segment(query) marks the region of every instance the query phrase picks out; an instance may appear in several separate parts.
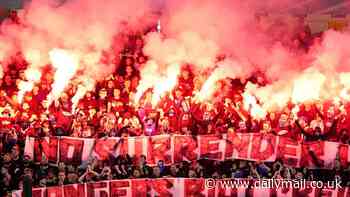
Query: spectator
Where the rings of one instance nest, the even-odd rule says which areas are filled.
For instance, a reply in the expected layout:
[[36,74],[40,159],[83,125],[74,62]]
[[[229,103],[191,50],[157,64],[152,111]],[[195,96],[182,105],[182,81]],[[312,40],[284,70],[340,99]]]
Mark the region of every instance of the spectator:
[[[259,71],[245,78],[227,79],[218,82],[219,87],[214,100],[201,103],[195,101],[194,95],[204,83],[203,76],[195,76],[195,71],[191,65],[183,65],[173,91],[167,93],[156,107],[152,105],[152,91],[146,91],[139,104],[133,103],[133,98],[140,82],[140,69],[144,67],[148,59],[142,51],[144,43],[143,37],[138,35],[136,39],[129,39],[130,42],[121,56],[121,60],[116,60],[118,68],[114,73],[97,83],[96,88],[87,92],[77,105],[77,109],[73,110],[72,98],[77,90],[77,84],[71,82],[61,96],[49,106],[45,100],[50,92],[55,72],[45,69],[41,80],[34,84],[33,89],[24,96],[22,104],[17,102],[18,82],[25,79],[26,61],[21,53],[15,54],[12,62],[8,65],[3,77],[0,81],[0,119],[1,185],[0,196],[4,196],[10,191],[23,188],[23,174],[31,177],[35,187],[41,187],[81,183],[115,179],[176,177],[193,178],[211,177],[216,178],[271,178],[320,180],[340,178],[346,185],[350,185],[349,177],[350,167],[343,167],[338,162],[332,170],[315,170],[289,167],[282,162],[250,162],[238,160],[216,161],[200,160],[193,163],[184,161],[166,166],[164,161],[158,161],[156,166],[149,166],[145,155],[133,158],[128,155],[119,155],[110,158],[104,163],[95,159],[85,168],[78,165],[66,165],[60,161],[57,166],[49,164],[48,158],[43,157],[40,163],[31,162],[28,155],[23,155],[26,136],[37,137],[42,141],[47,137],[66,136],[81,138],[94,138],[121,137],[122,140],[134,136],[150,136],[162,134],[181,134],[194,136],[198,134],[221,134],[234,135],[238,133],[259,133],[263,135],[276,135],[292,139],[296,142],[330,140],[350,145],[350,110],[348,101],[342,101],[339,105],[322,103],[307,104],[309,103],[287,105],[282,109],[269,112],[266,117],[258,120],[244,106],[243,93],[248,82],[252,82],[262,87],[269,84],[265,75]],[[309,50],[312,39],[308,31],[297,34],[290,49],[298,53]],[[292,112],[292,107],[299,107],[299,112]],[[321,38],[315,38],[312,42],[320,42]],[[37,147],[42,151],[42,143]]]

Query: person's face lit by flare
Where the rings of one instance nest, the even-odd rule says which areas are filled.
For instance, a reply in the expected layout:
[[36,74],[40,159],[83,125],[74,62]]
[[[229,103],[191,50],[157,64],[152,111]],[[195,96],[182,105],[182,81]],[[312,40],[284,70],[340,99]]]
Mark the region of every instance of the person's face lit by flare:
[[130,66],[129,64],[126,68],[126,74],[127,76],[131,76],[133,72],[133,69],[131,65],[132,61],[130,64]]
[[110,80],[109,82],[108,80],[107,87],[107,88],[112,89],[114,88],[114,82]]

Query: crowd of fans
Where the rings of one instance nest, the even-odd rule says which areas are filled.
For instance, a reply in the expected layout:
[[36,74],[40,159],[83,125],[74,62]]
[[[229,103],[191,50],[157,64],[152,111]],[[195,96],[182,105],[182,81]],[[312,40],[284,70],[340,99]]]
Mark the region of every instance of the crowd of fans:
[[[280,161],[273,163],[252,162],[236,160],[218,161],[201,160],[193,163],[183,162],[166,167],[161,160],[156,167],[149,167],[143,158],[137,163],[127,155],[120,155],[115,159],[106,162],[94,160],[87,165],[50,164],[45,160],[38,164],[30,161],[28,156],[23,155],[25,137],[68,136],[86,138],[117,137],[168,134],[198,135],[203,134],[223,134],[228,132],[272,134],[289,137],[297,141],[311,141],[324,140],[350,144],[350,104],[343,102],[304,103],[299,105],[299,112],[293,113],[294,104],[287,105],[282,111],[271,112],[263,119],[257,119],[249,115],[249,111],[242,109],[242,93],[248,81],[262,86],[267,83],[263,74],[259,71],[247,79],[227,79],[220,81],[218,91],[211,102],[196,103],[192,96],[199,90],[205,79],[193,73],[190,65],[183,65],[176,88],[162,99],[156,107],[151,105],[152,90],[146,91],[139,103],[134,103],[134,96],[140,81],[140,70],[148,59],[142,52],[144,42],[141,35],[120,35],[128,41],[122,53],[114,60],[117,68],[113,74],[97,84],[94,91],[90,91],[79,101],[77,109],[73,110],[71,100],[77,89],[77,84],[72,81],[58,100],[46,107],[45,99],[50,91],[54,73],[49,66],[42,72],[43,76],[33,89],[25,95],[22,103],[17,102],[18,82],[25,79],[24,72],[28,64],[20,53],[13,58],[0,82],[0,117],[1,187],[0,196],[5,196],[7,192],[23,188],[23,175],[31,175],[34,186],[40,187],[96,181],[101,180],[133,178],[185,177],[250,178],[275,178],[321,180],[341,179],[344,185],[350,185],[350,167],[344,169],[337,165],[333,170],[313,170],[305,168],[293,168],[284,166]],[[310,44],[319,38],[314,39],[307,33],[301,32],[293,42],[298,49],[306,50]]]

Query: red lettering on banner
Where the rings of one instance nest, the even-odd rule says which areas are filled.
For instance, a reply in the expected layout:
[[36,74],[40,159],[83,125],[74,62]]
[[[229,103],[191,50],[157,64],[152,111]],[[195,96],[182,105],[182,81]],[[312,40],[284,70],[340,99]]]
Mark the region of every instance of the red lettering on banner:
[[223,197],[237,197],[238,195],[237,189],[235,188],[231,188],[233,189],[227,188],[219,187],[218,192],[218,196]]
[[[314,191],[313,197],[314,196],[320,197],[325,196],[325,197],[329,196],[329,194],[332,194],[332,192],[330,193],[327,191],[326,190],[328,189],[322,188],[315,188]],[[332,197],[332,195],[330,196],[331,197]]]
[[273,194],[273,196],[292,196],[293,190],[293,188],[289,187],[291,188],[286,187],[282,187],[280,188],[276,188],[272,189],[275,191],[271,194]]
[[138,161],[141,155],[144,155],[143,151],[144,143],[144,139],[147,137],[138,137],[134,138],[135,142],[134,149],[134,154],[135,162],[138,163]]
[[88,183],[86,184],[87,188],[87,197],[93,197],[97,196],[104,197],[109,197],[109,191],[107,187],[108,187],[108,182],[97,182],[95,183]]
[[194,197],[203,197],[205,196],[202,192],[205,190],[204,179],[184,179],[184,194],[179,196]]
[[[251,158],[257,160],[267,160],[271,157],[276,156],[275,153],[276,140],[277,140],[276,136],[270,135],[262,135],[258,134],[252,136],[252,147]],[[275,159],[274,157],[273,159],[269,159],[272,161],[276,160]]]
[[111,154],[113,154],[114,153],[116,149],[119,144],[118,143],[118,139],[112,138],[109,138],[105,139],[99,139],[95,140],[94,152],[95,152],[100,160],[106,160],[110,159]]
[[[230,188],[228,187],[226,188],[222,187],[218,187],[218,195],[216,196],[223,197],[230,197],[247,196],[252,196],[254,192],[254,187],[250,189],[249,190],[249,186],[254,186],[254,181],[256,180],[252,180],[244,179],[246,186],[234,187]],[[272,194],[270,192],[271,196],[272,197]]]
[[60,150],[59,148],[60,156],[60,160],[61,162],[77,164],[81,164],[82,160],[82,156],[84,145],[84,140],[82,139],[77,138],[73,139],[69,138],[63,138],[61,139],[60,140]]
[[315,194],[316,192],[315,196],[323,197],[327,197],[340,196],[335,194],[337,194],[337,191],[333,189],[328,188],[325,188],[321,189],[316,189]]
[[119,143],[117,148],[117,152],[122,155],[124,155],[128,154],[128,138],[126,137],[122,137],[124,138],[120,138],[118,142]]
[[298,163],[300,159],[301,145],[296,141],[292,139],[284,137],[279,137],[279,142],[277,150],[277,158],[281,159],[282,160],[284,164],[291,166],[298,166]]
[[[212,197],[217,196],[222,197],[253,196],[268,196],[272,197],[287,196],[293,196],[297,197],[302,196],[325,196],[350,197],[350,191],[348,187],[334,189],[325,187],[321,189],[312,188],[310,182],[306,182],[306,187],[301,189],[284,187],[267,189],[250,187],[227,188],[221,187],[218,184],[216,188],[210,189],[205,189],[205,179],[197,179],[165,178],[163,179],[137,179],[119,180],[80,184],[42,188],[36,188],[32,189],[32,196],[35,197],[81,197],[85,196],[90,197],[96,196],[105,197],[127,196],[140,197],[145,196],[164,197],[179,196],[202,197]],[[19,191],[12,192],[13,197],[23,196],[23,192]],[[255,185],[253,180],[246,179],[248,185]],[[85,193],[85,185],[87,189]]]
[[260,192],[264,194],[263,192],[264,192],[262,188],[257,188],[251,187],[253,188],[243,188],[245,191],[245,196],[248,197],[254,197],[254,192],[256,192],[260,190],[262,190]]
[[128,194],[128,190],[130,186],[130,182],[126,180],[124,182],[124,180],[122,181],[111,181],[110,184],[110,195],[111,197],[118,196],[130,196],[130,194]]
[[67,185],[63,186],[64,197],[85,197],[85,184],[76,184],[72,185]]
[[147,163],[148,163],[151,165],[156,165],[159,160],[163,160],[165,164],[169,165],[170,163],[171,165],[171,156],[168,152],[170,151],[171,145],[171,137],[169,136],[163,136],[161,137],[150,137],[148,141],[149,142],[147,159]]
[[207,195],[205,196],[210,197],[215,197],[215,195],[216,189],[214,188],[209,188],[211,189],[207,189]]
[[349,187],[345,187],[341,188],[337,188],[337,197],[350,197],[350,191]]
[[348,156],[349,150],[349,146],[344,144],[339,144],[338,150],[339,160],[342,167],[345,168],[348,166],[349,160]]
[[63,187],[47,187],[46,191],[47,193],[47,197],[63,197],[62,188]]
[[269,197],[277,197],[277,192],[276,188],[271,188],[269,189],[270,193]]
[[[162,159],[166,165],[180,162],[184,160],[193,161],[203,157],[215,160],[232,159],[249,159],[269,161],[281,159],[285,165],[297,167],[328,168],[333,167],[335,157],[338,156],[342,166],[345,167],[350,163],[349,152],[350,154],[349,145],[342,144],[324,141],[310,142],[301,144],[294,140],[283,137],[278,137],[271,135],[262,136],[258,134],[233,134],[229,134],[223,139],[221,135],[194,136],[166,136],[144,137],[138,137],[126,139],[112,138],[104,140],[97,140],[93,149],[101,160],[109,159],[110,155],[115,152],[116,155],[127,153],[134,157],[137,163],[139,156],[145,154],[149,165],[153,165]],[[34,162],[40,162],[45,155],[51,163],[56,163],[60,161],[70,164],[81,164],[82,160],[89,157],[90,145],[93,139],[89,139],[88,143],[84,144],[86,139],[65,137],[61,138],[52,137],[50,138],[39,138],[31,139],[26,147],[28,154],[33,155]],[[225,152],[222,150],[225,145]]]
[[200,158],[206,158],[216,160],[222,160],[223,153],[220,150],[220,142],[222,139],[222,135],[217,135],[213,136],[199,136],[200,152]]
[[177,163],[182,161],[186,159],[190,161],[192,161],[197,160],[198,154],[196,153],[197,143],[197,139],[192,137],[193,136],[175,136],[173,137],[174,149],[173,155],[174,159],[174,163]]
[[155,180],[150,180],[152,184],[152,189],[158,194],[154,196],[168,197],[172,197],[173,196],[171,192],[168,190],[174,187],[174,179],[153,179]]
[[344,192],[345,195],[343,196],[350,197],[350,188],[348,186]]
[[147,195],[148,188],[147,181],[144,179],[134,179],[132,180],[131,181],[131,185],[132,195],[130,196],[135,197],[142,197],[142,196],[146,197]]
[[301,157],[300,166],[305,167],[311,166],[315,166],[319,168],[321,168],[324,166],[324,162],[321,158],[322,155],[324,155],[324,147],[325,143],[322,141],[318,141],[316,142],[311,142],[302,144],[302,148]]
[[45,189],[44,188],[41,188],[37,189],[33,189],[32,192],[32,197],[42,197],[43,195],[43,191],[45,191]]
[[[248,158],[248,148],[250,143],[250,139],[251,135],[246,134],[238,135],[235,133],[231,134],[228,134],[227,136],[225,153],[225,157],[226,159],[237,158]],[[237,154],[233,151],[235,150],[237,153]]]
[[58,139],[54,137],[49,137],[51,138],[36,138],[34,141],[34,161],[37,162],[41,162],[42,160],[43,153],[48,160],[48,161],[52,162],[57,163],[57,159],[58,143]]

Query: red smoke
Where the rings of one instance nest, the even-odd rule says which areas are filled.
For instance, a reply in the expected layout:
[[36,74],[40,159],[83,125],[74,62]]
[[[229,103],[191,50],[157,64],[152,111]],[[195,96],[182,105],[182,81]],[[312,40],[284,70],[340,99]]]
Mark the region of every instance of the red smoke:
[[[336,95],[350,84],[345,84],[338,79],[343,72],[349,72],[350,59],[347,53],[350,45],[350,35],[346,32],[341,33],[332,31],[325,32],[322,43],[316,44],[307,52],[296,49],[293,40],[297,32],[304,28],[297,20],[285,14],[277,20],[272,20],[263,14],[272,11],[279,11],[290,6],[297,6],[297,2],[290,0],[286,1],[272,0],[263,1],[255,0],[242,1],[236,0],[168,0],[161,16],[162,34],[152,33],[146,36],[144,52],[153,61],[141,69],[142,77],[138,94],[139,95],[159,81],[169,81],[167,88],[174,88],[173,75],[177,75],[181,65],[189,63],[197,74],[212,72],[214,76],[210,77],[211,88],[215,88],[215,81],[228,77],[237,78],[245,78],[257,71],[263,71],[272,83],[266,88],[249,87],[256,91],[264,106],[274,106],[270,102],[274,102],[270,95],[275,94],[280,95],[277,105],[285,103],[297,94],[294,90],[301,81],[308,83],[310,71],[314,72],[310,76],[323,76],[334,83],[331,87],[327,87],[322,81],[313,81],[309,84],[317,84],[321,92],[323,86],[337,90],[314,93],[320,98],[330,98]],[[49,54],[53,49],[61,49],[70,52],[79,62],[77,78],[82,88],[79,92],[82,96],[87,89],[91,89],[91,84],[107,76],[114,71],[115,67],[111,61],[101,62],[104,52],[118,54],[118,51],[112,51],[112,44],[117,45],[113,49],[120,49],[124,43],[122,38],[116,39],[116,35],[143,28],[153,22],[151,0],[106,0],[102,2],[94,0],[71,0],[59,6],[55,6],[44,0],[36,0],[26,6],[25,10],[19,17],[21,24],[17,25],[6,22],[1,26],[2,33],[0,37],[0,58],[6,68],[6,58],[20,51],[29,62],[29,68],[40,69],[45,65],[50,63]],[[224,62],[217,63],[217,56],[225,53],[227,57]],[[156,87],[160,95],[164,93],[164,87]],[[84,79],[88,80],[90,84],[84,84]],[[298,101],[306,98],[297,98]]]

